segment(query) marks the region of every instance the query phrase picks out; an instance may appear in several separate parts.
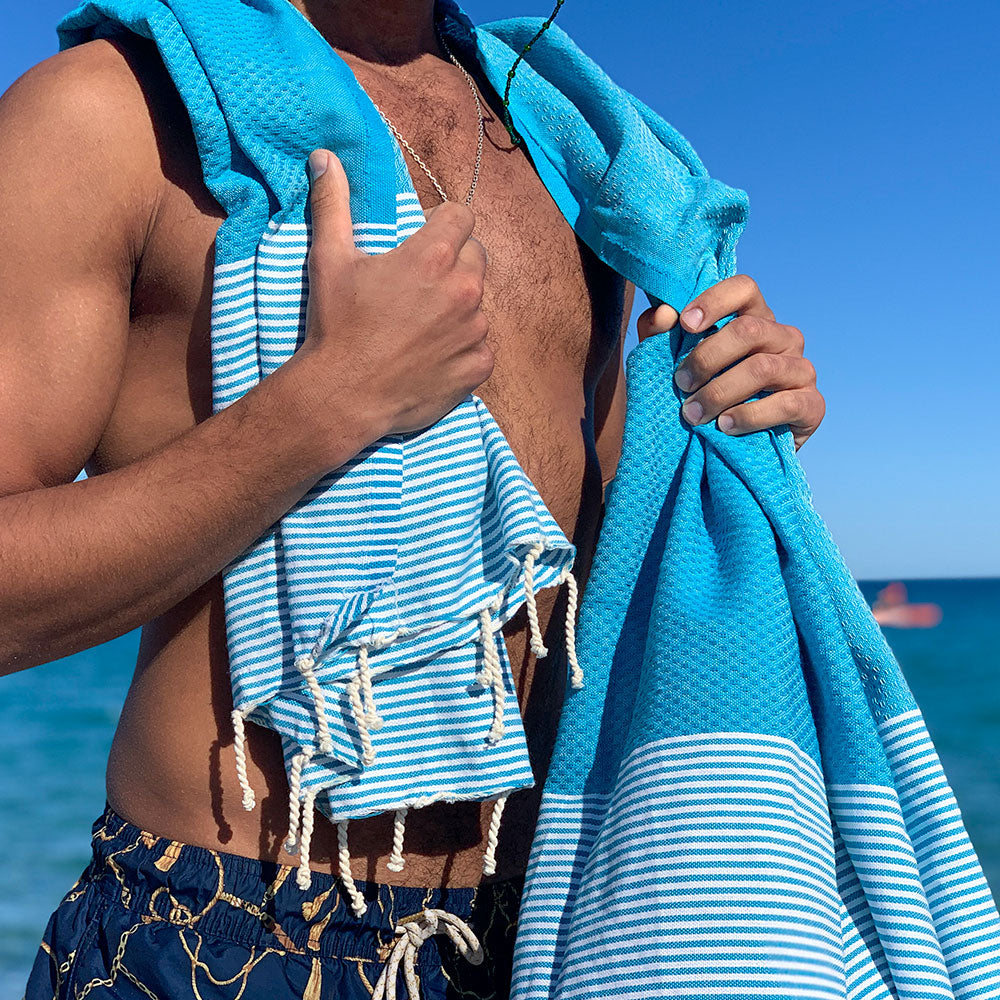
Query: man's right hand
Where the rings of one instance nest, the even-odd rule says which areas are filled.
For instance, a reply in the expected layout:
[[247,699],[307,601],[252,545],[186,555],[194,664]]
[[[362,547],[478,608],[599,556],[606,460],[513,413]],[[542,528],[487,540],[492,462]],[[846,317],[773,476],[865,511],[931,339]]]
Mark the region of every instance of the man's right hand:
[[[176,368],[162,373],[161,394],[154,393],[142,429],[119,431],[97,475],[75,483],[74,477],[99,447],[125,392],[144,392],[127,370],[134,351],[144,352],[167,322],[132,299],[138,271],[158,236],[162,263],[169,263],[170,226],[182,224],[176,215],[159,216],[171,185],[164,166],[189,160],[165,158],[161,137],[174,132],[145,76],[153,64],[145,44],[96,39],[56,54],[24,75],[0,100],[0,439],[0,574],[0,675],[55,659],[110,639],[164,614],[226,568],[321,480],[385,434],[421,428],[437,420],[488,376],[493,366],[482,315],[483,249],[470,237],[474,217],[457,205],[436,210],[427,226],[389,254],[371,258],[355,250],[343,168],[333,163],[313,189],[314,226],[306,341],[290,360],[217,413],[194,411],[189,386],[208,381],[202,345],[208,336],[207,315],[188,333],[191,345]],[[209,288],[186,288],[195,303]],[[182,154],[197,163],[194,146]]]
[[346,173],[337,156],[326,150],[316,150],[309,159],[315,167],[311,189],[312,235],[308,259],[309,291],[306,318],[306,341],[287,364],[296,365],[316,391],[312,412],[321,425],[330,392],[355,401],[361,418],[380,435],[420,430],[437,421],[490,376],[495,358],[486,341],[488,323],[481,309],[486,263],[485,248],[472,237],[475,218],[470,208],[449,201],[431,210],[426,224],[397,248],[381,255],[369,255],[355,247]]

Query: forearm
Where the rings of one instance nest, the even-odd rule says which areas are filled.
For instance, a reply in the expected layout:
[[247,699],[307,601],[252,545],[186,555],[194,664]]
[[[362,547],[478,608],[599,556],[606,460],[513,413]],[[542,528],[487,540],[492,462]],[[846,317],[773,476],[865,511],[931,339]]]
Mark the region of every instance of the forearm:
[[151,620],[213,577],[271,526],[327,472],[350,459],[381,434],[371,423],[349,411],[326,418],[322,434],[308,417],[305,400],[295,382],[301,372],[287,365],[230,406],[155,452],[126,467],[82,481],[0,498],[0,675],[29,667],[96,645]]

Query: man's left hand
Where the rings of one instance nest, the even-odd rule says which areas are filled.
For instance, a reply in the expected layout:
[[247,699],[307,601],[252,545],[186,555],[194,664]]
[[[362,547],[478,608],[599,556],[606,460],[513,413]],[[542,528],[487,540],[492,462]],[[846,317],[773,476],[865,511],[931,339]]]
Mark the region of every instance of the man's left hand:
[[[804,337],[798,328],[776,322],[754,279],[742,274],[717,282],[690,302],[679,317],[683,330],[700,333],[728,314],[737,314],[730,322],[698,343],[675,372],[675,380],[682,391],[690,393],[682,408],[683,417],[694,426],[716,419],[720,430],[737,435],[782,425],[789,426],[798,449],[817,428],[825,415],[825,400],[816,387],[815,367],[803,355]],[[639,338],[668,331],[678,323],[678,313],[667,304],[642,312],[637,322]],[[764,390],[770,394],[758,400],[750,399]]]

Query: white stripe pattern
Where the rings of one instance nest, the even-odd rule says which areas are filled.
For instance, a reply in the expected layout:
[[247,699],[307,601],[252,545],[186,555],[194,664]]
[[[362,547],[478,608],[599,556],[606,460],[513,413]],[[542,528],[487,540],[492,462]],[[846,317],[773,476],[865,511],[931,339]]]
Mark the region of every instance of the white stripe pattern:
[[825,785],[821,769],[789,739],[749,733],[705,733],[664,739],[635,750],[624,760],[614,794],[584,796],[545,794],[520,919],[513,996],[518,1000],[604,998],[796,996],[828,1000],[917,1000],[947,998],[986,1000],[1000,995],[1000,925],[989,891],[919,711],[909,711],[879,727],[897,787]]

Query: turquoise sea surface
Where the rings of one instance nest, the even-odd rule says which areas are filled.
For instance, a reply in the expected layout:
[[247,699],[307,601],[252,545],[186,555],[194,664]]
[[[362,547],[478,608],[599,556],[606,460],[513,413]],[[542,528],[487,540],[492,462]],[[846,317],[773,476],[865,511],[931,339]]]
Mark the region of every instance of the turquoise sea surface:
[[[137,632],[107,644],[48,665],[0,679],[0,811],[0,831],[6,855],[0,864],[0,999],[21,997],[21,992],[48,916],[88,862],[90,826],[104,806],[104,763],[137,652]],[[939,603],[943,611],[942,623],[933,629],[885,630],[927,722],[995,896],[1000,892],[1000,579],[926,580],[907,582],[910,601]],[[871,602],[883,583],[861,584]]]

